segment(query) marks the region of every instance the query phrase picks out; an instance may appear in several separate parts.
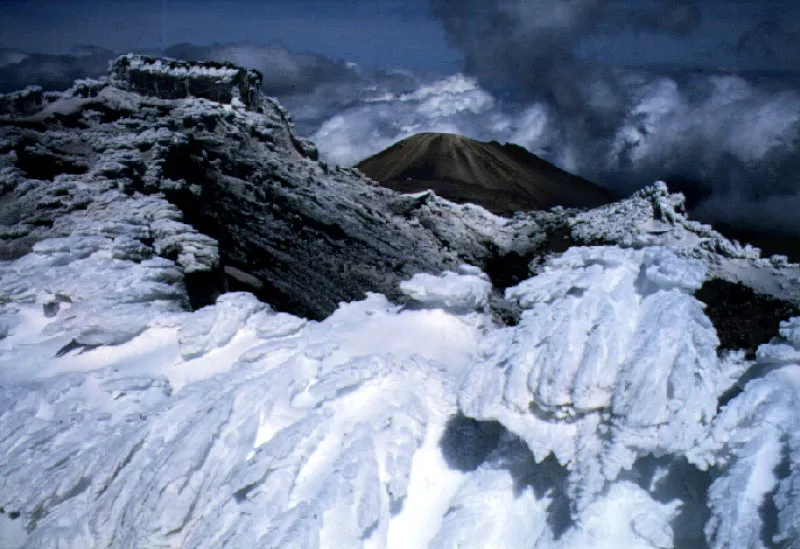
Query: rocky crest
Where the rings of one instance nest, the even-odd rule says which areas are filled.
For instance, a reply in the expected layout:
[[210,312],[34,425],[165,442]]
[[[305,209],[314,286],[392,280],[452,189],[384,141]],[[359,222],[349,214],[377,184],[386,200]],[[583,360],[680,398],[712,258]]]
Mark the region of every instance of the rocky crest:
[[189,97],[202,98],[217,102],[230,104],[235,100],[240,100],[248,109],[256,110],[261,97],[260,91],[263,83],[263,76],[257,71],[244,69],[233,64],[208,62],[202,64],[128,54],[120,57],[111,63],[110,82],[118,88],[163,99],[181,99]]
[[[193,63],[128,55],[113,61],[107,80],[80,81],[64,93],[37,94],[34,90],[5,102],[0,123],[0,254],[4,259],[20,258],[44,238],[101,238],[112,256],[134,261],[157,257],[172,261],[183,271],[192,307],[210,303],[220,293],[236,288],[250,291],[280,309],[316,319],[329,315],[340,301],[358,300],[369,290],[403,301],[398,284],[418,272],[437,273],[471,263],[487,272],[500,290],[525,278],[542,258],[572,245],[615,244],[632,247],[667,243],[687,255],[706,257],[719,276],[748,283],[748,266],[760,261],[757,251],[731,243],[709,228],[689,221],[680,213],[681,199],[660,185],[641,192],[627,200],[590,211],[556,209],[500,218],[477,206],[453,204],[429,192],[406,196],[378,187],[356,170],[334,167],[318,161],[314,145],[296,135],[288,115],[276,101],[260,94],[260,74],[223,63]],[[797,295],[797,281],[786,282],[796,270],[779,259],[774,263],[783,297]],[[504,309],[499,294],[494,305]]]

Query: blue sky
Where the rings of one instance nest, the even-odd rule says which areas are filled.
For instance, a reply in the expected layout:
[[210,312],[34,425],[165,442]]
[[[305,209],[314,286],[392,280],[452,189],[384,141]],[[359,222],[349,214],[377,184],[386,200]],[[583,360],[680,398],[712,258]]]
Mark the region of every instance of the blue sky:
[[[179,42],[205,43],[250,41],[266,43],[278,40],[294,51],[311,51],[371,67],[432,69],[448,72],[457,70],[462,53],[448,47],[440,21],[430,18],[428,0],[135,0],[4,0],[0,2],[0,46],[50,53],[66,52],[75,44],[92,44],[120,51],[163,48]],[[601,2],[606,6],[607,22],[582,44],[583,50],[607,62],[620,64],[677,63],[709,66],[746,64],[747,68],[800,68],[800,3],[793,0],[665,0],[663,5],[696,4],[703,21],[696,30],[681,36],[654,35],[646,24],[631,24],[633,10],[657,6],[663,0],[581,0],[585,3]],[[458,1],[480,18],[487,2],[480,0]],[[755,30],[745,50],[735,53],[731,49],[748,29]],[[631,27],[619,33],[620,26]]]
[[393,67],[408,66],[425,69],[456,70],[460,54],[447,48],[441,27],[427,16],[427,0],[403,2],[388,0],[210,0],[188,1],[184,0],[100,1],[94,0],[64,1],[22,0],[0,3],[3,24],[0,28],[0,46],[50,53],[64,52],[74,44],[89,43],[116,50],[159,48],[182,42],[201,44],[245,41],[265,42],[280,41],[294,51],[311,51],[369,66]]

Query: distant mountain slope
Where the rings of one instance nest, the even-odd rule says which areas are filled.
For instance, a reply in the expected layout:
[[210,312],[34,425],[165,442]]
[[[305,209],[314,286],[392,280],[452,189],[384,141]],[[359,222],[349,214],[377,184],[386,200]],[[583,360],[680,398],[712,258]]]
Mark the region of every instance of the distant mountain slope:
[[567,207],[595,207],[610,202],[614,197],[610,192],[582,178],[569,174],[518,146],[510,144],[502,145],[496,142],[480,142],[455,134],[421,133],[402,140],[384,151],[359,163],[357,168],[386,187],[402,192],[412,193],[430,189],[440,196],[459,203],[468,202],[478,204],[495,213],[508,214],[515,211],[547,209],[559,205]]

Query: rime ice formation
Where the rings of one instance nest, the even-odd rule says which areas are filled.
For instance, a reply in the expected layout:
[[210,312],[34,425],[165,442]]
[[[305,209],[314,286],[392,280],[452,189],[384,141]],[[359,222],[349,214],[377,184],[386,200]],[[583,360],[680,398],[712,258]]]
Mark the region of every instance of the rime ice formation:
[[[713,516],[705,527],[706,536],[714,545],[736,547],[795,547],[800,541],[800,435],[797,429],[800,419],[800,318],[796,317],[782,326],[779,338],[771,344],[760,347],[754,368],[759,376],[748,381],[741,393],[730,402],[714,420],[703,458],[724,472],[709,488],[709,501]],[[761,512],[766,500],[768,509],[777,513],[768,526],[763,523]]]
[[460,396],[460,405],[466,415],[483,420],[497,420],[523,439],[539,461],[551,454],[570,471],[568,493],[576,511],[588,505],[605,486],[644,455],[685,454],[698,445],[715,414],[718,398],[742,373],[743,363],[716,358],[718,340],[710,321],[703,314],[703,305],[691,296],[707,275],[700,261],[680,259],[664,248],[625,250],[617,248],[573,248],[549,264],[542,273],[507,291],[524,309],[519,326],[497,331],[484,343],[489,353],[472,368]]
[[[800,316],[790,320],[748,361],[743,351],[718,353],[719,336],[693,292],[714,276],[798,303],[799,268],[728,241],[681,214],[681,199],[659,184],[618,203],[588,211],[553,210],[500,219],[475,206],[457,206],[428,193],[403,196],[373,186],[360,174],[319,163],[276,103],[257,94],[245,100],[236,68],[127,56],[115,62],[110,80],[80,82],[63,94],[46,94],[33,112],[5,113],[0,132],[0,548],[262,547],[335,548],[664,548],[797,547],[800,539]],[[501,326],[497,310],[518,311],[518,324]],[[207,98],[195,86],[205,78],[219,87]]]
[[143,57],[130,54],[119,58],[112,64],[110,83],[119,88],[165,99],[176,99],[190,97],[203,98],[218,102],[227,103],[237,100],[242,102],[251,109],[256,109],[261,98],[260,92],[262,77],[254,70],[249,71],[228,63],[210,63],[196,64],[175,60]]

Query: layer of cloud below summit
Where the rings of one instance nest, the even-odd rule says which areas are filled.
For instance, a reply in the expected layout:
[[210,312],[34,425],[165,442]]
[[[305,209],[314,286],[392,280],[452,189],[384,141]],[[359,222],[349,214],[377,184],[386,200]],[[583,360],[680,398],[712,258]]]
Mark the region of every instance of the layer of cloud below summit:
[[[614,130],[587,143],[570,140],[570,129],[558,111],[544,101],[520,104],[500,101],[473,79],[458,75],[422,86],[412,93],[390,94],[364,101],[327,120],[312,137],[330,159],[348,165],[379,151],[398,140],[415,133],[427,131],[461,133],[477,139],[515,142],[567,169],[626,192],[663,178],[699,197],[710,195],[701,208],[706,219],[765,228],[764,215],[752,216],[760,206],[779,201],[800,201],[796,175],[799,161],[798,146],[800,139],[800,94],[794,91],[775,91],[730,74],[695,75],[679,80],[663,76],[631,73],[624,83],[631,88],[632,100]],[[768,227],[800,232],[800,224],[791,211],[781,217],[777,208],[771,208],[776,216],[765,220]]]

